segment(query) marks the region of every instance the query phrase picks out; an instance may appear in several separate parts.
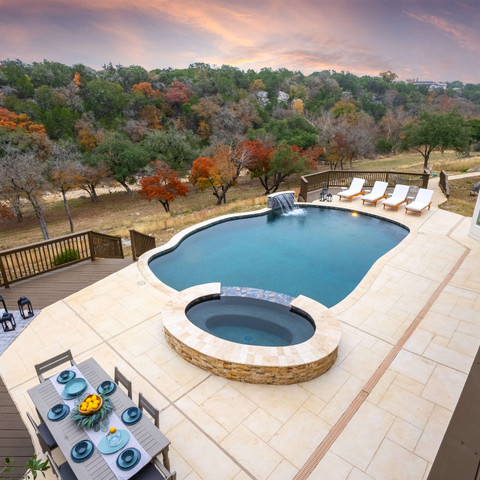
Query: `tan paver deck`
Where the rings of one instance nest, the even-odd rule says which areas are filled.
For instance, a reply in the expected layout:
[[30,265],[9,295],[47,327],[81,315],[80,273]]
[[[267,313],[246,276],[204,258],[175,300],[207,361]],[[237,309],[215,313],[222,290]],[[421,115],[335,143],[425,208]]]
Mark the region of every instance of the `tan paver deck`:
[[480,343],[480,244],[468,236],[470,220],[435,208],[421,216],[385,211],[380,206],[361,206],[360,200],[340,206],[380,214],[407,223],[412,232],[402,243],[379,260],[352,294],[331,310],[343,324],[337,363],[324,375],[307,383],[285,386],[243,384],[214,376],[186,362],[167,346],[162,330],[161,313],[169,298],[169,291],[156,289],[147,282],[134,264],[45,309],[0,358],[0,372],[21,411],[34,409],[25,391],[38,382],[32,365],[70,347],[78,361],[93,356],[109,372],[117,364],[133,382],[135,396],[140,390],[161,408],[161,429],[172,442],[171,462],[180,479],[264,479],[273,480],[299,478],[330,480],[386,479],[417,480],[426,479]]

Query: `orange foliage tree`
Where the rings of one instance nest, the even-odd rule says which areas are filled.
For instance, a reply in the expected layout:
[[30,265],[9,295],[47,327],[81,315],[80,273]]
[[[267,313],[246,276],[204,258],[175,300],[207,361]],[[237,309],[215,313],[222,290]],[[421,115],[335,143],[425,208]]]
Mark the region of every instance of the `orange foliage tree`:
[[155,167],[155,175],[144,177],[140,179],[141,188],[138,193],[143,198],[149,201],[154,200],[158,200],[162,205],[167,213],[170,212],[170,202],[173,202],[177,196],[182,196],[186,197],[189,189],[188,186],[182,183],[178,173],[164,162],[157,161],[150,164]]
[[242,143],[234,148],[228,145],[223,144],[217,147],[212,158],[206,157],[200,157],[194,160],[189,178],[190,183],[197,185],[202,190],[208,188],[212,188],[212,193],[217,199],[217,204],[226,203],[226,194],[228,190],[238,182],[238,178],[242,170],[247,167],[251,157],[251,153]]
[[135,92],[140,93],[151,99],[157,99],[162,97],[164,95],[159,91],[154,89],[150,83],[148,82],[143,82],[136,84],[131,87],[131,92]]
[[33,123],[27,115],[22,113],[21,114],[17,114],[8,110],[4,108],[0,107],[0,128],[5,128],[9,130],[13,130],[20,129],[24,130],[29,133],[40,134],[47,134],[43,125]]

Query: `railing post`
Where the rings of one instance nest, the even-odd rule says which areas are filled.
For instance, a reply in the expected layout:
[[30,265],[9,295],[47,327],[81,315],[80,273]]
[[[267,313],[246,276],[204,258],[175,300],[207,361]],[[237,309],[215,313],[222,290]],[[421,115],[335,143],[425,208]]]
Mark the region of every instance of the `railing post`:
[[0,254],[0,272],[2,276],[3,282],[3,284],[5,288],[10,288],[6,272],[2,259],[2,257]]
[[90,255],[91,261],[94,261],[95,259],[95,249],[93,239],[93,234],[92,230],[89,230],[88,233],[88,240],[90,251]]
[[135,238],[134,231],[133,229],[129,229],[131,244],[132,253],[133,261],[137,261],[136,251]]

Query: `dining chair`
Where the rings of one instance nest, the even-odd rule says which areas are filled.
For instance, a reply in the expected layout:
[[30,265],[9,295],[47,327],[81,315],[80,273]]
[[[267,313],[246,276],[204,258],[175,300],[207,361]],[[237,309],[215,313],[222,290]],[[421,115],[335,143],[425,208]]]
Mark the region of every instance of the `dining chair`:
[[122,384],[127,390],[129,398],[133,400],[132,391],[132,382],[125,377],[119,370],[115,365],[114,372],[114,382],[118,384]]
[[46,381],[42,374],[46,372],[67,361],[69,361],[72,366],[77,364],[74,360],[70,349],[60,354],[45,361],[35,365],[35,369],[40,382]]
[[47,458],[55,474],[59,480],[78,480],[70,466],[67,462],[62,463],[61,465],[57,465],[55,461],[53,460],[52,456],[49,452],[45,452]]
[[176,472],[170,472],[156,457],[151,462],[144,467],[131,478],[131,480],[176,480]]
[[146,411],[153,417],[156,427],[159,428],[159,411],[160,410],[155,407],[144,397],[142,393],[139,393],[139,399],[138,404],[139,408],[143,411],[144,410]]
[[51,450],[57,447],[57,443],[54,438],[47,426],[45,422],[41,422],[40,424],[37,424],[29,412],[25,412],[28,418],[34,429],[36,435],[39,441],[42,451],[47,452],[51,452]]

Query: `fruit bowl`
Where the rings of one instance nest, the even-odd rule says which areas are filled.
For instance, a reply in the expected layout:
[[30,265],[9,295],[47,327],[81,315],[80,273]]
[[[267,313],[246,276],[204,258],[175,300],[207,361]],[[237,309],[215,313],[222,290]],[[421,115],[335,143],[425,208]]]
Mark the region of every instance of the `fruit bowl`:
[[103,403],[103,398],[99,395],[91,394],[86,397],[83,402],[78,405],[78,412],[83,415],[91,415],[101,410]]

